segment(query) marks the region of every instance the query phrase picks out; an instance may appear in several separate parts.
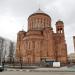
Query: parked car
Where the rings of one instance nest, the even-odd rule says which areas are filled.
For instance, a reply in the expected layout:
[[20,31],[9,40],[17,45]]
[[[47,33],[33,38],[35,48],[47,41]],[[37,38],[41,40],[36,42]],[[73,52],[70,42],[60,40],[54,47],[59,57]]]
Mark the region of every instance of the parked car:
[[1,73],[4,69],[4,68],[1,64],[0,66],[0,71]]

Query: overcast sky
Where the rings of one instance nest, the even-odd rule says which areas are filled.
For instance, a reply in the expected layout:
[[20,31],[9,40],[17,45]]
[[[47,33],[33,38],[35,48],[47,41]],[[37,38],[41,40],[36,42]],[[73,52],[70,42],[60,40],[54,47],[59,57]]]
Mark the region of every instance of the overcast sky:
[[54,29],[55,31],[55,22],[60,19],[64,21],[65,33],[66,42],[68,47],[68,53],[70,53],[74,52],[73,41],[73,35],[75,35],[75,0],[0,0],[0,36],[7,38],[11,40],[16,41],[18,31],[22,30],[23,24],[24,26],[24,30],[27,31],[27,20],[28,16],[35,12],[40,7],[42,11],[43,11],[51,16],[52,20],[52,26]]

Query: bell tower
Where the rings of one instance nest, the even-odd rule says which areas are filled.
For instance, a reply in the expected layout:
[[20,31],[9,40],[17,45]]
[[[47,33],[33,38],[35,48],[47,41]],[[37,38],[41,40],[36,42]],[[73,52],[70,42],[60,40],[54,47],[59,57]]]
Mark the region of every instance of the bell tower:
[[56,32],[57,36],[56,37],[56,45],[57,43],[56,48],[57,46],[56,51],[56,56],[57,58],[56,57],[57,61],[58,61],[62,63],[63,65],[63,63],[66,64],[67,64],[67,47],[65,39],[64,30],[64,25],[63,21],[60,21],[60,20],[56,22]]
[[56,24],[56,33],[58,33],[62,34],[63,33],[64,35],[64,25],[63,21],[57,21]]

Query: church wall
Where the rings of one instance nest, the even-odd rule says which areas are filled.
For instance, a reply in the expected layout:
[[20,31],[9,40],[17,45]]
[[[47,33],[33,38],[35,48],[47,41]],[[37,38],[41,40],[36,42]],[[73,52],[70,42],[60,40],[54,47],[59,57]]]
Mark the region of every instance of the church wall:
[[67,50],[65,42],[65,38],[64,38],[63,34],[57,34],[56,32],[55,38],[56,46],[55,50],[56,48],[56,61],[60,61],[62,63],[67,63]]

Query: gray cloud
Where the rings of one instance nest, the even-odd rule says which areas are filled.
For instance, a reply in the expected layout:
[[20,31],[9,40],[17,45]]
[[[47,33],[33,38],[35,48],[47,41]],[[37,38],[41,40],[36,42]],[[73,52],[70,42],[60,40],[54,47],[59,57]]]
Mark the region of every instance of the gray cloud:
[[[68,50],[69,52],[67,53],[73,52],[73,42],[72,38],[73,40],[72,36],[75,35],[74,32],[75,34],[75,14],[74,16],[75,12],[75,1],[73,0],[0,0],[0,19],[1,21],[3,17],[3,19],[8,21],[8,23],[7,22],[5,22],[7,30],[8,30],[8,24],[9,24],[10,29],[10,33],[8,34],[7,34],[9,38],[13,40],[15,39],[16,35],[16,34],[19,30],[23,23],[25,26],[25,31],[27,27],[27,19],[29,15],[33,13],[39,8],[39,3],[40,5],[40,7],[42,10],[50,15],[52,19],[52,26],[55,28],[54,26],[55,22],[59,19],[63,20],[65,25],[63,26],[65,26],[65,30],[66,38],[68,45]],[[0,22],[0,27],[2,28],[2,26],[4,27],[5,27],[3,22]],[[13,28],[15,29],[13,33],[13,31],[12,27]],[[5,32],[3,31],[2,31],[4,35]],[[7,20],[8,17],[9,20]],[[1,26],[1,23],[3,25]],[[10,25],[11,23],[11,27]],[[12,36],[13,34],[13,38]],[[6,16],[6,19],[5,18]],[[7,32],[8,33],[9,31]]]

